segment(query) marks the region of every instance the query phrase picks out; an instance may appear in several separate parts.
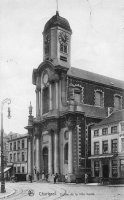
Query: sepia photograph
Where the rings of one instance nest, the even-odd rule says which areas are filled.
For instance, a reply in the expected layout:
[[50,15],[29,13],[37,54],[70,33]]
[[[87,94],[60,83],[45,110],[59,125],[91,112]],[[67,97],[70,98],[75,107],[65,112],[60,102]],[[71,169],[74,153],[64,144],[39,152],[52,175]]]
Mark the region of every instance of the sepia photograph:
[[16,200],[20,199],[27,200],[41,200],[45,199],[52,200],[124,200],[124,0],[0,0],[0,199]]

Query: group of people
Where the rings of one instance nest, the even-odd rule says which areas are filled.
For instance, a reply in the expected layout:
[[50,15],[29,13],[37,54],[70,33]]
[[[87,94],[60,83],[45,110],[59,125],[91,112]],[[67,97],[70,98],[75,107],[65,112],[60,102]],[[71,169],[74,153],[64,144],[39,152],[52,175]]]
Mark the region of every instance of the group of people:
[[[57,173],[53,175],[54,184],[55,184],[59,176]],[[88,174],[86,173],[84,175],[84,179],[86,185],[88,182]],[[65,178],[65,184],[68,180],[68,176],[66,173]],[[48,181],[49,174],[46,174],[45,177],[46,181]],[[32,175],[29,175],[29,180],[32,184]],[[38,172],[36,173],[37,177],[37,180],[39,180],[39,177],[40,173]]]

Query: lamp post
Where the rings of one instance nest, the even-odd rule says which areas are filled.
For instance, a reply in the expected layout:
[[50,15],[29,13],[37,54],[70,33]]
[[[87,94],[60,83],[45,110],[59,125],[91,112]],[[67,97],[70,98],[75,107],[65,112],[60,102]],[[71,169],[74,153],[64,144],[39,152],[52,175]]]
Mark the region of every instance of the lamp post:
[[[4,162],[3,147],[3,108],[5,103],[6,103],[10,104],[11,102],[12,101],[8,98],[4,99],[1,103],[1,193],[5,193],[6,192],[5,187],[4,172]],[[8,106],[8,118],[10,118],[10,109]]]

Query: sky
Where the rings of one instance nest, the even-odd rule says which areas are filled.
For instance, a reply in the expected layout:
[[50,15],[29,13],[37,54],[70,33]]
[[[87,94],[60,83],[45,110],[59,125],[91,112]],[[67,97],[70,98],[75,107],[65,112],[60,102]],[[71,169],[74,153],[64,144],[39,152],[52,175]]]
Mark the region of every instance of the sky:
[[[42,33],[46,22],[56,13],[57,7],[56,0],[0,0],[0,103],[6,98],[11,98],[11,119],[7,119],[7,110],[8,104],[4,104],[3,114],[4,112],[4,131],[8,134],[10,131],[22,134],[27,132],[24,128],[28,122],[28,108],[31,100],[33,108],[33,115],[36,116],[35,87],[32,83],[32,73],[33,69],[38,67],[43,60],[43,38]],[[58,0],[58,9],[60,15],[68,20],[72,29],[71,60],[71,66],[118,79],[124,80],[124,0]]]

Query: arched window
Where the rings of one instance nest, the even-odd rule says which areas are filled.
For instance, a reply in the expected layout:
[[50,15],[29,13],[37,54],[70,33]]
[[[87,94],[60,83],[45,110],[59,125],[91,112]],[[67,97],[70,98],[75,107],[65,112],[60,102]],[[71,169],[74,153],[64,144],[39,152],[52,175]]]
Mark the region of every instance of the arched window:
[[77,102],[81,102],[81,89],[79,87],[75,87],[74,90],[74,100]]
[[67,164],[68,164],[68,143],[66,143],[64,149],[64,163]]
[[122,97],[119,95],[115,95],[114,98],[114,108],[117,108],[115,109],[120,110],[122,107]]
[[43,108],[43,114],[48,112],[49,110],[49,87],[45,87],[43,90],[42,95],[42,99],[43,105],[42,110]]
[[98,106],[103,107],[104,105],[104,95],[102,94],[105,94],[101,91],[97,90],[95,92],[95,105]]

